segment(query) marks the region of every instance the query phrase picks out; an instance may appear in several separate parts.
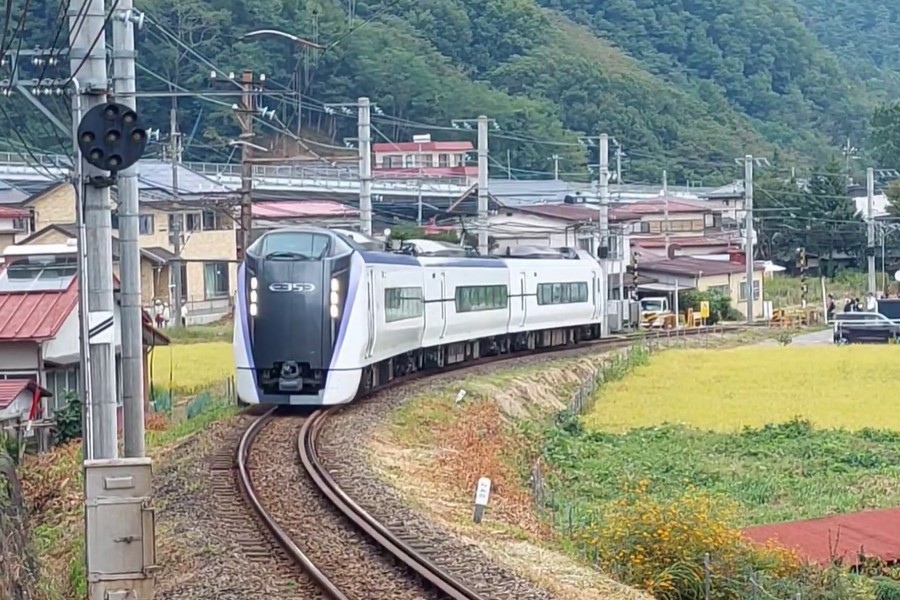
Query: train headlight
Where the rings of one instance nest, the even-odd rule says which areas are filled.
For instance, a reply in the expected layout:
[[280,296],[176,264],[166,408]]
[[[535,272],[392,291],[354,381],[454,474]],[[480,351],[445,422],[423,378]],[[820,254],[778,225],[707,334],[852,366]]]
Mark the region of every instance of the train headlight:
[[251,290],[250,295],[250,302],[255,305],[258,301],[258,292],[255,290]]
[[258,312],[258,305],[255,303],[251,302],[249,308],[250,315],[254,317],[257,316]]
[[332,319],[337,319],[339,315],[339,309],[337,305],[335,304],[331,304],[330,309],[330,315]]
[[334,293],[338,292],[340,288],[339,281],[337,278],[332,278],[331,281],[331,289],[332,293]]
[[254,275],[250,280],[250,286],[251,290],[257,290],[258,288],[258,281],[257,279]]
[[330,295],[330,304],[334,306],[338,305],[339,301],[339,296],[337,292],[336,291],[332,291]]

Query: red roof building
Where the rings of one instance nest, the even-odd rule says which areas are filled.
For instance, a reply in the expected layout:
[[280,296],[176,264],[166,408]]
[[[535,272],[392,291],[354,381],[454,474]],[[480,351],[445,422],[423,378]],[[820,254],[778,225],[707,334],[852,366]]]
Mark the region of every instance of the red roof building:
[[429,135],[417,136],[410,142],[390,142],[373,144],[374,161],[373,177],[378,178],[441,179],[461,179],[468,183],[474,182],[477,178],[477,166],[468,166],[467,154],[475,149],[470,141],[432,141]]
[[[80,335],[78,307],[78,285],[73,254],[70,249],[60,250],[60,245],[28,247],[34,250],[32,254],[6,254],[6,263],[0,266],[0,420],[21,419],[35,420],[52,414],[62,407],[68,392],[79,392]],[[168,344],[170,339],[154,328],[146,313],[143,317],[143,342],[145,349]],[[25,408],[16,400],[31,389],[33,404]],[[118,353],[121,335],[117,325],[113,330]],[[114,310],[114,320],[119,321],[120,311],[117,305]],[[149,394],[149,385],[145,378],[145,394]],[[118,281],[114,276],[113,286],[118,289]],[[145,359],[145,375],[149,367]],[[121,365],[117,355],[117,368]]]
[[45,291],[0,293],[0,342],[21,341],[41,342],[54,338],[77,304],[77,284],[74,279],[64,291]]

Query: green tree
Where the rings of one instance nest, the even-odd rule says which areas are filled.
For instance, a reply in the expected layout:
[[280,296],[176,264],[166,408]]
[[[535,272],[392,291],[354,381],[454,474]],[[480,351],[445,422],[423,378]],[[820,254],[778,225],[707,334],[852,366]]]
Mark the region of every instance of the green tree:
[[878,165],[884,168],[893,168],[900,169],[900,101],[888,104],[884,104],[876,108],[872,117],[871,126],[870,143],[873,149],[873,153]]

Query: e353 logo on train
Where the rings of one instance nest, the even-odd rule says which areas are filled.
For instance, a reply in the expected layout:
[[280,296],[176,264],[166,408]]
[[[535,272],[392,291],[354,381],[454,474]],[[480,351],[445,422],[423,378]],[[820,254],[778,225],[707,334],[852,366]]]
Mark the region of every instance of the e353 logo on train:
[[269,285],[269,290],[273,292],[289,292],[306,294],[314,292],[317,287],[311,283],[288,283],[273,283]]

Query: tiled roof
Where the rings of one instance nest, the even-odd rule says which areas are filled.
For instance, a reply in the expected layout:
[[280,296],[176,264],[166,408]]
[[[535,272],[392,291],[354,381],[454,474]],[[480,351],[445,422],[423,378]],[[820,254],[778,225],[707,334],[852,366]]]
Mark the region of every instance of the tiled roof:
[[252,213],[255,218],[266,218],[270,219],[291,218],[350,217],[359,216],[359,211],[342,203],[331,201],[292,201],[258,202],[252,204]]
[[38,341],[53,339],[77,303],[77,285],[74,280],[64,291],[12,292],[0,293],[0,341]]
[[33,393],[35,390],[39,390],[42,397],[53,396],[50,392],[37,386],[34,382],[26,379],[9,379],[5,380],[0,380],[0,409],[4,409],[10,406],[23,391],[29,390]]
[[530,214],[574,222],[582,222],[597,221],[599,217],[599,209],[597,205],[571,204],[556,204],[517,206],[513,208],[515,210]]
[[[732,262],[706,259],[690,256],[680,256],[669,259],[642,261],[638,261],[638,270],[654,273],[662,273],[671,275],[696,277],[700,275],[716,276],[720,275],[745,273],[745,265]],[[753,269],[758,271],[763,270],[764,266],[756,264]]]
[[382,143],[376,143],[372,145],[373,152],[378,153],[411,152],[464,152],[473,150],[474,146],[470,141],[431,141],[419,143],[418,142]]
[[0,218],[10,219],[21,218],[26,218],[30,216],[30,212],[28,210],[24,209],[7,206],[0,205]]
[[692,201],[682,198],[668,197],[668,207],[665,198],[660,197],[650,200],[617,204],[610,207],[610,220],[617,221],[636,219],[648,215],[662,215],[668,210],[669,214],[692,213],[702,213],[711,211],[710,207],[699,201]]

